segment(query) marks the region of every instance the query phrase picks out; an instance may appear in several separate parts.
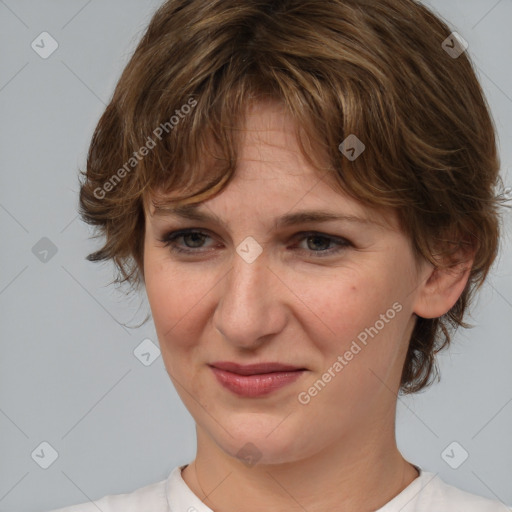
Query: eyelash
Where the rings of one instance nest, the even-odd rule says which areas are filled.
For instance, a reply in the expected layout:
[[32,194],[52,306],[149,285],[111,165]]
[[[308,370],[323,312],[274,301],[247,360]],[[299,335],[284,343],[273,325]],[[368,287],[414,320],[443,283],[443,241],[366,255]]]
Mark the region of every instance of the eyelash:
[[[324,233],[314,232],[303,232],[295,234],[294,238],[296,238],[300,235],[302,235],[299,241],[310,238],[322,238],[338,244],[338,249],[327,251],[310,251],[303,249],[298,249],[302,252],[306,252],[316,258],[320,258],[340,253],[348,247],[353,245],[349,241],[343,238],[331,236]],[[206,251],[195,250],[190,248],[186,249],[181,248],[176,245],[176,239],[193,234],[203,235],[209,237],[208,233],[192,228],[184,230],[172,231],[165,234],[159,241],[172,252],[176,253],[189,255],[201,253]]]

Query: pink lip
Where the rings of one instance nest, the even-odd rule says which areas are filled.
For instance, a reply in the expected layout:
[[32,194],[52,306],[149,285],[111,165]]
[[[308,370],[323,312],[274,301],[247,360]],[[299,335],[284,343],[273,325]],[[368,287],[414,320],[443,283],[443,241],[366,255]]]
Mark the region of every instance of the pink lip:
[[237,395],[248,397],[256,397],[265,395],[295,381],[301,376],[306,369],[277,363],[264,363],[248,365],[241,365],[229,362],[218,362],[211,365],[212,370],[220,384]]

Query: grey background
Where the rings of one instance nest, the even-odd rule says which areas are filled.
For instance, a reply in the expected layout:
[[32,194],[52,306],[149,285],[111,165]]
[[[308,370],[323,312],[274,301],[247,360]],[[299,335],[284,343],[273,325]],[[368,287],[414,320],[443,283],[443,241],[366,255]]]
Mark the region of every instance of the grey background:
[[[77,218],[78,167],[83,167],[90,137],[121,72],[160,0],[93,0],[0,0],[0,131],[0,223],[2,230],[0,265],[1,354],[0,361],[0,511],[43,511],[134,489],[165,478],[174,466],[191,461],[195,453],[195,425],[173,389],[160,356],[146,367],[133,353],[146,337],[158,344],[152,322],[134,330],[124,326],[139,324],[150,310],[144,297],[128,299],[108,284],[114,275],[111,264],[91,264],[83,258],[100,243],[89,239],[90,229]],[[512,212],[504,212],[504,237],[502,253],[473,310],[473,330],[459,331],[451,348],[440,359],[442,381],[423,394],[399,399],[397,430],[399,446],[408,459],[463,489],[512,504],[512,340],[512,264],[510,239]],[[512,185],[512,31],[512,0],[437,0],[429,2],[467,41],[496,122],[500,138],[502,171],[506,186]],[[30,45],[45,30],[60,44],[51,56],[43,60]],[[464,448],[470,455],[456,470],[446,463],[441,454],[454,441],[460,444],[450,453],[452,461],[460,458]],[[49,442],[59,456],[46,470],[39,466],[51,455],[41,442]]]

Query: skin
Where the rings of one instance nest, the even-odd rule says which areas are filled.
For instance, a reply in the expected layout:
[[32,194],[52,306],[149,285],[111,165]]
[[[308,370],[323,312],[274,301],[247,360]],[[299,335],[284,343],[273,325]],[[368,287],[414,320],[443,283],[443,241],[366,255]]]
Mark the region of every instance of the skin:
[[[400,231],[394,212],[376,212],[343,194],[306,163],[293,136],[293,123],[278,103],[261,103],[249,107],[238,168],[233,181],[219,194],[201,204],[200,210],[218,215],[226,224],[183,220],[178,217],[154,215],[154,208],[147,203],[144,249],[144,273],[146,289],[166,369],[184,403],[196,422],[197,456],[181,473],[192,491],[216,512],[270,510],[274,511],[377,510],[418,477],[417,471],[398,451],[395,439],[395,413],[401,373],[416,314],[430,319],[442,315],[454,305],[466,283],[470,267],[461,267],[459,272],[443,272],[424,261],[415,260],[408,237]],[[208,364],[216,361],[233,361],[243,364],[270,361],[308,368],[297,381],[261,398],[238,397],[219,384]],[[306,405],[299,402],[298,394],[308,390],[366,328],[372,326],[397,302],[402,308]],[[274,219],[284,214],[307,209],[324,210],[371,219],[367,224],[340,221],[318,222],[275,229]],[[172,252],[160,240],[168,231],[194,227],[209,235],[201,242],[186,236],[175,241],[179,247],[197,251],[189,257]],[[235,249],[249,235],[264,249],[254,262],[248,264]],[[330,253],[338,246],[328,238],[317,240],[296,234],[306,231],[343,238],[351,242],[337,253],[317,258],[318,252]],[[256,465],[247,466],[236,455],[250,441],[261,456]]]

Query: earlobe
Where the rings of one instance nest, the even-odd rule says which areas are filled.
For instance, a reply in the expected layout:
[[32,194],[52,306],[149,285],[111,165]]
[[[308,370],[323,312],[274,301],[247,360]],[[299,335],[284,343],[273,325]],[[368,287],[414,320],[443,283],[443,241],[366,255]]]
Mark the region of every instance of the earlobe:
[[431,265],[429,272],[424,275],[422,283],[419,288],[413,312],[418,316],[424,318],[436,318],[440,317],[449,311],[456,303],[460,296],[463,292],[467,283],[473,263],[473,259],[466,260],[448,268],[432,267]]

